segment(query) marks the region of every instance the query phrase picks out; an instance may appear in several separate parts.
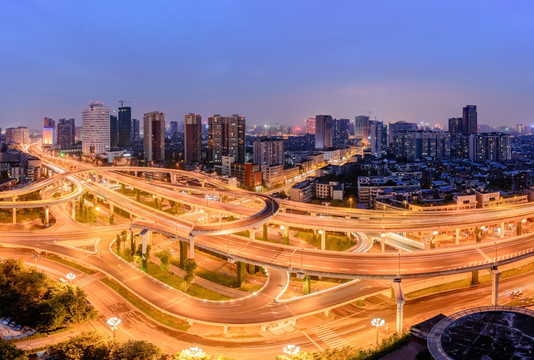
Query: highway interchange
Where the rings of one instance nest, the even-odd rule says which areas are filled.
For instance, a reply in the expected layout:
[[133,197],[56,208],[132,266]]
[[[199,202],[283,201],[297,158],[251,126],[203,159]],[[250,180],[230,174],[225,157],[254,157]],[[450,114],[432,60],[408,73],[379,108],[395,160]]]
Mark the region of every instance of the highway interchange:
[[[59,160],[43,156],[43,162],[58,174],[52,177],[24,188],[0,193],[0,208],[56,207],[60,204],[71,203],[86,191],[131,214],[131,224],[93,228],[75,225],[65,211],[60,222],[45,230],[30,232],[0,231],[0,243],[11,246],[23,246],[57,253],[83,263],[100,271],[119,282],[143,299],[164,311],[196,323],[242,326],[255,326],[293,320],[338,307],[387,289],[387,283],[378,281],[371,286],[364,279],[377,280],[423,278],[467,272],[499,266],[530,257],[534,254],[533,235],[527,234],[482,242],[414,252],[344,252],[305,248],[261,241],[231,234],[245,230],[255,232],[265,224],[276,227],[310,229],[324,233],[331,231],[350,233],[360,232],[369,234],[437,231],[446,232],[478,226],[500,226],[504,223],[516,223],[528,218],[534,210],[533,204],[429,214],[419,212],[340,209],[285,201],[231,187],[205,174],[158,168],[96,168],[66,159]],[[229,259],[267,267],[270,276],[266,286],[256,294],[245,298],[219,302],[196,299],[161,284],[124,263],[110,249],[115,235],[123,229],[147,229],[223,255]],[[318,294],[281,301],[276,300],[287,283],[287,271],[295,273],[350,279],[354,281]],[[198,221],[199,216],[176,216],[141,203],[115,189],[127,186],[164,199],[182,204],[191,209],[187,214],[206,213],[221,219],[214,222]],[[95,233],[100,240],[94,253],[61,245],[64,240],[95,238]],[[18,196],[34,191],[59,186],[63,189],[58,197],[43,196],[43,200],[19,201]],[[146,180],[146,175],[152,176],[160,172],[168,182]],[[70,223],[69,229],[62,230],[60,224],[65,221]],[[222,215],[235,217],[233,221],[222,221]],[[217,200],[205,195],[217,195]]]

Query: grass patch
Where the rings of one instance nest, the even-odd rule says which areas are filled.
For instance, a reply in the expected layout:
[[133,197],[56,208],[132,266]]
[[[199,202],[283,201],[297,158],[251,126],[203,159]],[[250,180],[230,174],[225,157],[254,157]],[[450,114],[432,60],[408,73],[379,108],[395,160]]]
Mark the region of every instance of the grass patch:
[[227,287],[234,288],[237,286],[237,278],[224,274],[210,271],[206,269],[200,268],[196,268],[195,275],[199,276],[205,279],[213,282]]
[[528,297],[524,299],[516,299],[512,301],[505,304],[505,306],[512,306],[519,307],[526,306],[530,306],[534,304],[534,298],[530,297]]
[[68,260],[62,258],[54,254],[46,254],[44,257],[48,259],[68,266],[74,268],[87,274],[91,275],[96,273],[96,271]]
[[[326,233],[326,250],[343,251],[351,248],[354,244],[347,236],[329,233]],[[313,246],[319,249],[321,248],[321,235],[317,234],[314,238],[313,232],[307,231],[298,231],[295,236],[300,239],[304,240]]]
[[439,292],[457,289],[468,287],[471,285],[471,279],[464,279],[442,284],[411,292],[407,293],[406,296],[409,299],[428,295]]
[[115,246],[114,246],[113,250],[115,254],[119,255],[121,258],[128,262],[130,262],[134,260],[134,259],[129,248],[121,248],[117,253],[117,250]]
[[[169,272],[163,272],[158,265],[148,261],[147,266],[148,274],[153,277],[166,284],[180,291],[183,287],[184,280],[181,278]],[[212,300],[227,300],[231,298],[225,296],[209,290],[199,286],[192,283],[187,294],[201,299]]]
[[113,290],[143,313],[158,322],[171,328],[186,332],[190,327],[187,322],[162,312],[153,307],[140,299],[118,283],[108,278],[99,280]]

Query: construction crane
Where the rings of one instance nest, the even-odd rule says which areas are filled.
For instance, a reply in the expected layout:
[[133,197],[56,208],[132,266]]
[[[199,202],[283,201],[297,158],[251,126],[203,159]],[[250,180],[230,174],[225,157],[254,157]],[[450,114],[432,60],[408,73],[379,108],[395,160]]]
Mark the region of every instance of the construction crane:
[[123,107],[125,106],[123,106],[124,104],[125,103],[132,103],[131,101],[127,101],[122,99],[120,100],[119,101],[119,102],[122,108]]

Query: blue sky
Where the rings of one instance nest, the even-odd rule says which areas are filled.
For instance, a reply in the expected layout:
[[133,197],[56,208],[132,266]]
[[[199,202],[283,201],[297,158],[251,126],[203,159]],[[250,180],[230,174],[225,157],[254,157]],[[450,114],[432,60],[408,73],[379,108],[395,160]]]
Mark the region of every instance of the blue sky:
[[449,117],[460,116],[462,105],[478,105],[479,122],[494,125],[533,124],[534,56],[534,1],[276,1],[128,1],[2,0],[0,4],[0,69],[0,126],[26,125],[39,128],[45,115],[53,118],[72,117],[81,123],[81,109],[91,100],[99,100],[116,109],[119,99],[130,100],[134,117],[139,118],[147,111],[164,111],[167,121],[182,120],[184,113],[195,112],[203,115],[241,113],[252,124],[303,124],[305,116],[323,113],[350,118],[368,112],[385,122],[402,120],[445,124]]

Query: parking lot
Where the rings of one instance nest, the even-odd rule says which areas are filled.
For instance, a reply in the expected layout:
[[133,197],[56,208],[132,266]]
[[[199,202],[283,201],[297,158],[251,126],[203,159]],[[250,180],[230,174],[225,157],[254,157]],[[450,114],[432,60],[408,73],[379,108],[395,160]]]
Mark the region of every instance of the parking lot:
[[0,335],[3,339],[7,340],[17,338],[23,338],[35,333],[36,331],[28,327],[24,327],[21,325],[17,324],[9,318],[1,317],[0,320]]

